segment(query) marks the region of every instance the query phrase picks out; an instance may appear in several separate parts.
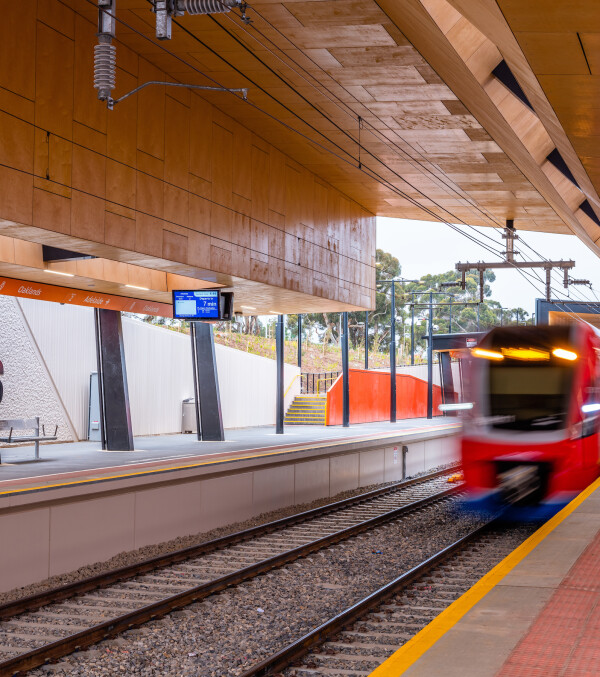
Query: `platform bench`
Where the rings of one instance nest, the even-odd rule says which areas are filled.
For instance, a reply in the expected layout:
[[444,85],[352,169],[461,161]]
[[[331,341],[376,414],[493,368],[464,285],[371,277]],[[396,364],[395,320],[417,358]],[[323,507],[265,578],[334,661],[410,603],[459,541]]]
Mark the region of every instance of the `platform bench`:
[[[0,420],[0,443],[19,444],[30,442],[35,442],[35,460],[40,460],[39,453],[39,441],[53,441],[57,440],[57,434],[58,426],[57,424],[53,435],[46,435],[44,425],[42,425],[42,433],[40,436],[40,430],[39,417],[27,419],[18,419]],[[34,434],[20,434],[24,431],[32,431]],[[8,430],[8,436],[5,435]]]

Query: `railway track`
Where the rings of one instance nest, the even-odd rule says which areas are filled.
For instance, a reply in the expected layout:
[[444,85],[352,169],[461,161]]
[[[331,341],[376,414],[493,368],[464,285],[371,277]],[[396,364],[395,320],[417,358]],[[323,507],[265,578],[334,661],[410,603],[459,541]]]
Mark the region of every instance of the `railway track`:
[[410,639],[467,590],[534,531],[533,527],[500,528],[493,520],[468,534],[324,623],[296,641],[244,672],[240,677],[266,677],[274,675],[288,677],[366,677],[396,650]]
[[55,660],[161,616],[261,574],[410,513],[418,512],[460,491],[460,484],[448,485],[447,478],[455,472],[454,468],[396,484],[182,550],[92,577],[0,606],[0,676],[18,674]]

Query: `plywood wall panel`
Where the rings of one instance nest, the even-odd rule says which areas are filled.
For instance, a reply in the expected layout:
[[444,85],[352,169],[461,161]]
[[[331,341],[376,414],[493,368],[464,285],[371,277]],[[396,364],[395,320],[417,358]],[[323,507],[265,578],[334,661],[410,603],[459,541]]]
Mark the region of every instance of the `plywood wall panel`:
[[131,250],[135,250],[136,242],[136,220],[111,212],[107,210],[105,217],[105,241],[108,246],[122,247]]
[[[158,159],[164,159],[165,115],[165,87],[160,85],[151,85],[140,91],[135,97],[137,105],[137,145],[138,149]],[[165,81],[164,73],[143,59],[139,59],[139,68],[138,85],[150,81]]]
[[189,193],[185,190],[169,184],[164,184],[164,220],[176,224],[186,227],[188,226],[189,214]]
[[252,218],[263,221],[268,220],[269,200],[269,186],[270,182],[269,167],[269,157],[268,153],[253,144],[252,151]]
[[[41,189],[35,188],[33,192],[33,217],[32,221],[33,225],[41,228],[60,233],[66,234],[70,234],[71,206],[70,198],[55,194]],[[3,212],[6,204],[2,200]],[[23,222],[22,218],[14,220]]]
[[253,134],[241,125],[235,124],[233,128],[234,139],[233,158],[233,192],[251,201],[252,195],[252,146]]
[[[289,156],[301,146],[287,143],[287,134],[280,134],[286,154],[249,129],[245,120],[236,121],[222,110],[237,111],[257,120],[261,117],[233,96],[208,95],[218,108],[194,92],[152,85],[108,110],[93,88],[93,48],[96,41],[95,12],[76,0],[65,3],[50,0],[46,3],[21,2],[24,13],[8,12],[11,33],[27,37],[27,49],[14,45],[21,55],[18,87],[11,93],[1,87],[12,82],[9,65],[0,62],[0,162],[9,166],[0,185],[0,218],[39,228],[22,234],[69,248],[69,237],[78,238],[71,247],[120,261],[158,267],[226,284],[265,283],[270,289],[248,286],[256,293],[285,312],[285,289],[324,295],[333,305],[340,300],[336,275],[339,253],[371,259],[373,253],[345,247],[353,230],[344,221],[373,228],[369,213]],[[173,59],[159,56],[149,44],[117,27],[117,82],[114,98],[149,80],[169,80],[175,67]],[[136,14],[127,6],[121,15],[146,32],[153,21],[145,6]],[[236,84],[240,81],[224,71],[225,83]],[[353,290],[357,302],[366,295],[358,286]],[[211,40],[222,33],[211,26],[207,33]],[[312,156],[317,164],[323,154],[313,149]],[[349,266],[355,276],[359,267]]]
[[192,192],[189,195],[189,217],[188,224],[189,228],[205,234],[210,235],[211,231],[211,215],[212,205],[210,201],[204,198],[198,196]]
[[111,159],[107,159],[106,164],[106,177],[105,196],[108,203],[106,209],[113,211],[115,206],[120,206],[126,208],[132,211],[126,215],[135,219],[137,171],[129,166]]
[[162,257],[163,231],[163,221],[155,217],[137,211],[136,216],[136,231],[135,247],[136,251],[156,257]]
[[286,172],[286,156],[275,148],[271,148],[269,155],[269,172],[268,176],[269,190],[269,203],[270,209],[278,213],[285,213],[286,209],[286,186],[285,182]]
[[105,220],[105,208],[104,199],[76,191],[74,191],[72,196],[71,215],[71,227],[70,234],[73,236],[96,242],[104,242],[105,238],[104,228]]
[[198,96],[193,94],[191,97],[190,124],[190,172],[196,176],[211,182],[212,150],[212,130],[213,110],[212,106]]
[[171,96],[165,96],[165,114],[168,121],[164,131],[165,139],[165,149],[164,180],[179,187],[187,190],[190,167],[190,112],[189,107],[176,100]]
[[189,264],[202,269],[211,269],[210,242],[210,236],[203,233],[188,231],[188,250],[187,255]]
[[0,63],[10,67],[0,68],[0,86],[11,92],[31,100],[35,98],[36,37],[37,31],[36,10],[37,0],[22,0],[18,2],[3,2],[2,7],[2,21],[0,21]]
[[76,15],[75,20],[74,35],[77,58],[74,62],[74,120],[89,128],[104,133],[106,132],[106,121],[107,113],[105,107],[98,105],[97,92],[94,88],[89,76],[90,72],[93,72],[94,64],[93,51],[87,47],[94,42],[96,30],[94,26],[81,17]]
[[212,168],[211,172],[212,180],[212,196],[213,200],[226,207],[230,207],[232,202],[233,188],[233,133],[221,125],[213,122],[212,127]]
[[66,139],[70,139],[72,135],[73,107],[73,85],[74,45],[73,40],[42,23],[38,21],[37,28],[35,87],[36,112],[35,119],[36,125],[42,129],[61,136]]
[[[137,119],[138,103],[135,97],[130,97],[117,105],[109,115],[105,107],[99,101],[95,104],[106,118],[107,142],[107,154],[110,158],[126,164],[132,167],[136,167],[137,149]],[[136,87],[138,83],[137,78],[125,72],[122,68],[117,68],[117,79],[119,91],[130,91]],[[118,61],[121,65],[120,49]],[[80,51],[84,49],[83,44]]]
[[136,208],[151,216],[160,218],[162,219],[164,212],[164,185],[162,181],[141,171],[137,171],[137,178]]
[[34,148],[34,128],[29,124],[16,117],[0,111],[0,164],[18,169],[31,174],[33,170]]

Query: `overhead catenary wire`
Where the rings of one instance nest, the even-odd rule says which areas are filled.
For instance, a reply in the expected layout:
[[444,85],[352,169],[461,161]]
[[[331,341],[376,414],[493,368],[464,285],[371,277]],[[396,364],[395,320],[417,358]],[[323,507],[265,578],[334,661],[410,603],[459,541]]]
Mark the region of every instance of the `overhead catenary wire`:
[[[200,44],[220,58],[228,65],[246,79],[251,82],[272,99],[308,127],[318,134],[348,157],[344,157],[290,125],[251,101],[246,102],[252,107],[280,124],[290,131],[299,135],[318,147],[333,155],[345,163],[349,163],[355,166],[356,160],[352,154],[332,140],[324,133],[316,128],[270,93],[258,85],[250,78],[212,49],[190,31],[177,22],[174,23]],[[399,189],[371,168],[363,166],[362,171],[375,180],[424,211],[435,219],[445,224],[469,239],[498,256],[498,251],[491,248],[480,240],[462,231],[448,221],[442,218],[432,210],[422,205],[414,198]],[[118,21],[196,72],[211,81],[223,87],[218,81],[181,57],[174,53],[117,17],[114,18]],[[452,214],[448,210],[431,199],[413,186],[384,162],[370,152],[371,156],[384,167],[424,197],[433,203],[445,213]],[[517,268],[518,272],[525,278],[525,272]],[[86,0],[88,4],[95,5],[94,0]],[[465,226],[474,230],[474,226],[464,223]],[[528,279],[536,291],[540,293],[533,283]],[[318,110],[311,102],[307,101],[309,105]],[[290,84],[283,80],[290,88],[294,89]]]
[[[274,51],[262,43],[255,37],[256,41],[282,63],[286,64],[292,71],[299,75],[317,91],[322,94],[324,90],[329,93],[328,99],[342,111],[352,118],[357,115],[356,111],[335,96],[331,90],[302,66],[288,53],[281,50],[283,55],[303,72],[296,70],[285,60]],[[465,191],[454,188],[449,181],[445,181],[445,175],[439,176],[392,141],[393,145],[397,152],[410,160],[413,166],[417,165],[420,170],[424,173],[430,174],[436,181],[440,182],[488,219],[499,229],[505,228],[497,220],[491,212],[475,203]],[[397,136],[423,159],[428,165],[435,166],[433,162],[424,157],[422,153],[405,139],[395,130],[391,128],[375,113],[359,100],[343,85],[334,80],[332,76],[309,55],[305,54],[306,58],[310,60],[316,67],[354,99],[356,103],[364,108],[393,134]],[[360,167],[360,153],[362,146],[360,135],[360,129],[367,125],[373,134],[383,137],[386,141],[391,141],[371,124],[368,120],[363,120],[362,116],[358,113],[359,127],[359,136],[356,142],[358,146]],[[286,35],[282,32],[256,9],[252,7],[252,11],[256,14],[296,49],[299,50],[296,44]],[[280,49],[270,38],[257,28],[256,24],[252,23],[250,27],[278,49]],[[547,260],[527,243],[521,238],[521,242],[534,252],[540,259]],[[228,15],[229,21],[240,27],[233,17]],[[461,220],[463,224],[470,228],[474,227]],[[241,26],[249,34],[250,28]],[[536,277],[544,284],[542,280],[536,272]],[[214,22],[221,27],[221,24],[213,18]],[[321,111],[322,115],[329,120],[328,116]],[[481,234],[491,240],[489,236]],[[389,149],[389,143],[385,143]],[[581,298],[587,298],[581,294]],[[553,275],[557,272],[553,270]],[[318,84],[315,85],[311,80]],[[312,105],[316,109],[316,105]],[[423,195],[422,191],[418,191]]]

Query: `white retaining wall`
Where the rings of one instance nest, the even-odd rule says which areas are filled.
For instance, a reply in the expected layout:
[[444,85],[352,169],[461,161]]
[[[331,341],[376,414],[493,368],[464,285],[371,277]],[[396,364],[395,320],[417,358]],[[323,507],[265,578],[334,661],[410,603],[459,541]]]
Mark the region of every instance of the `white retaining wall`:
[[[61,439],[87,439],[90,373],[96,371],[95,335],[92,309],[28,299],[0,297],[2,320],[0,332],[0,357],[5,367],[5,398],[0,406],[1,418],[39,415],[46,424],[58,423]],[[133,431],[134,435],[175,433],[181,431],[181,401],[193,395],[190,337],[124,316],[123,330]],[[275,361],[216,344],[216,352],[224,427],[231,428],[275,424]],[[297,367],[285,364],[285,388],[300,371]],[[286,400],[286,405],[299,391],[299,379],[295,379]]]

